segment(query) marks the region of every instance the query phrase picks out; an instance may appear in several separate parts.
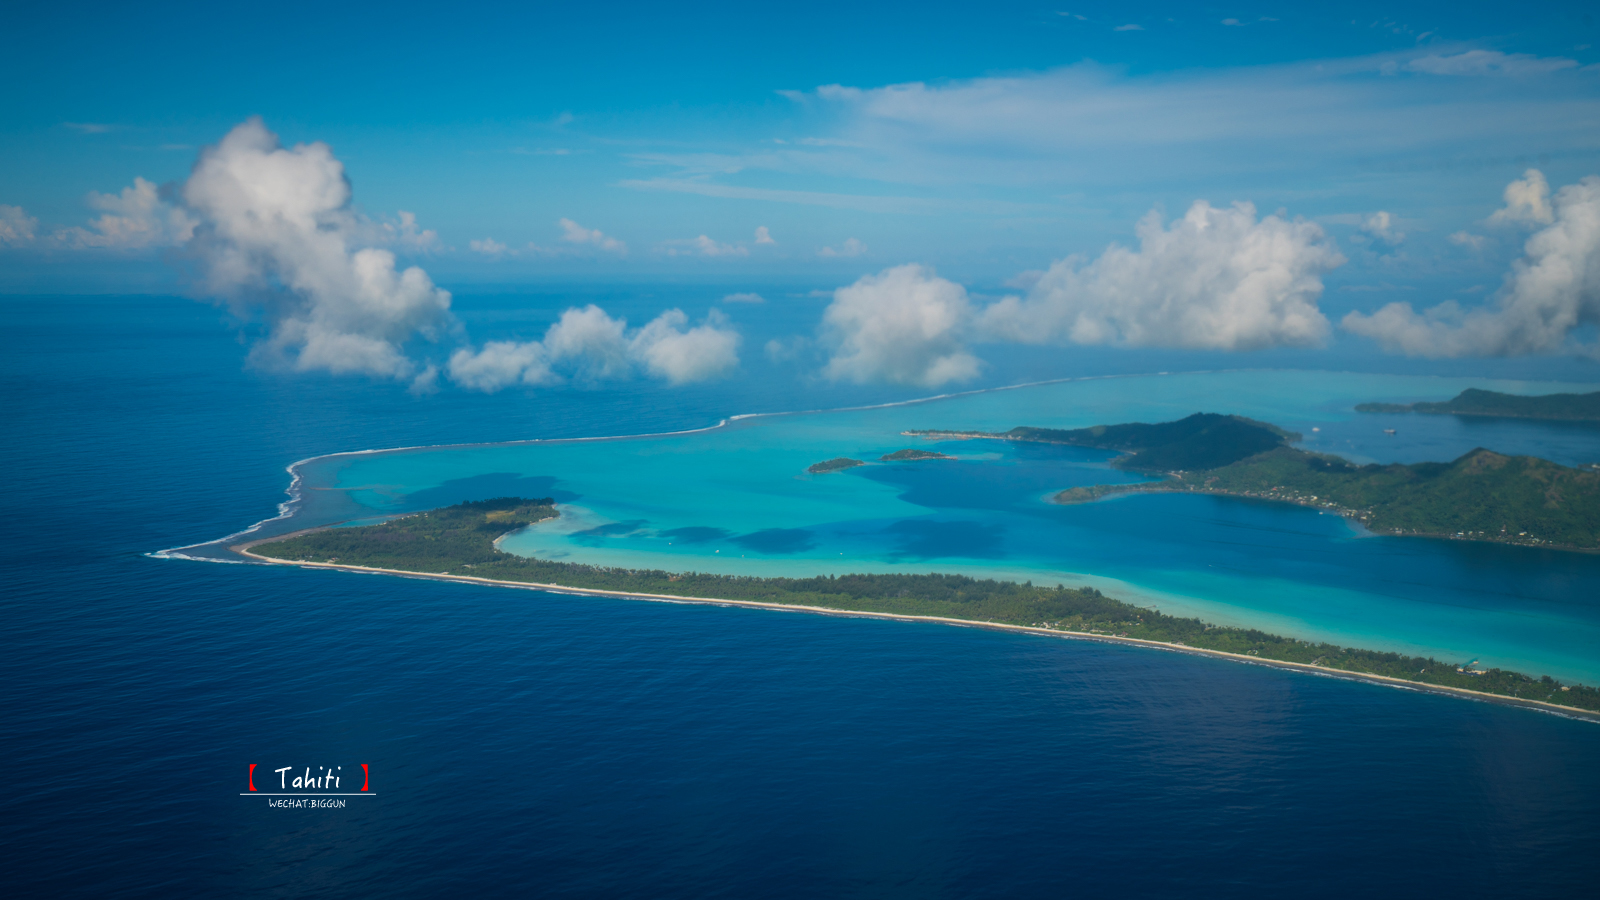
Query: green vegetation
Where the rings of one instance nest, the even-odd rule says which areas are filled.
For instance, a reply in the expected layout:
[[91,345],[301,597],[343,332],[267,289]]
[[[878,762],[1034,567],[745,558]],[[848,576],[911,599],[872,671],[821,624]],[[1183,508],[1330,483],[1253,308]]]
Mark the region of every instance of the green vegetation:
[[1381,533],[1486,540],[1565,549],[1600,550],[1600,471],[1577,470],[1538,458],[1506,456],[1479,447],[1454,462],[1357,466],[1336,456],[1311,453],[1287,446],[1299,436],[1269,424],[1235,416],[1196,414],[1177,421],[1152,425],[1139,423],[1066,430],[1019,427],[1003,433],[965,432],[911,432],[1087,446],[1124,452],[1110,465],[1132,471],[1165,474],[1164,482],[1078,487],[1060,492],[1054,499],[1067,504],[1087,502],[1116,494],[1183,491],[1218,493],[1292,502],[1340,512]]
[[1448,414],[1581,421],[1600,421],[1600,392],[1585,394],[1555,394],[1535,396],[1512,395],[1477,389],[1466,389],[1450,401],[1407,404],[1365,403],[1354,407],[1359,412]]
[[917,449],[903,449],[880,457],[880,461],[911,461],[933,459],[953,459],[954,457],[940,453]]
[[813,474],[826,474],[858,466],[865,465],[863,461],[844,457],[840,457],[810,465],[806,471]]
[[375,526],[321,530],[254,546],[252,553],[283,561],[329,562],[423,573],[452,573],[510,582],[547,584],[622,592],[811,606],[839,610],[935,616],[1150,640],[1430,684],[1467,689],[1600,711],[1600,690],[1493,669],[1481,673],[1466,666],[1430,659],[1305,642],[1253,630],[1208,625],[1197,619],[1178,618],[1115,600],[1092,588],[1068,589],[946,575],[855,575],[806,578],[765,578],[598,567],[525,558],[503,552],[495,546],[496,537],[556,514],[550,501],[503,497],[405,517]]
[[1334,511],[1362,522],[1373,531],[1399,535],[1423,535],[1496,541],[1564,549],[1600,550],[1600,473],[1569,468],[1537,458],[1507,456],[1477,448],[1454,462],[1357,466],[1337,457],[1281,447],[1218,469],[1172,473],[1165,482],[1141,485],[1105,485],[1067,490],[1056,496],[1060,503],[1084,502],[1116,493],[1193,490],[1292,502]]
[[1218,468],[1280,446],[1300,437],[1269,424],[1237,416],[1197,413],[1181,420],[1157,424],[1134,423],[1067,430],[1021,427],[1003,433],[915,431],[907,434],[992,438],[1030,442],[1062,444],[1120,451],[1127,454],[1111,463],[1115,467],[1132,471],[1157,472]]

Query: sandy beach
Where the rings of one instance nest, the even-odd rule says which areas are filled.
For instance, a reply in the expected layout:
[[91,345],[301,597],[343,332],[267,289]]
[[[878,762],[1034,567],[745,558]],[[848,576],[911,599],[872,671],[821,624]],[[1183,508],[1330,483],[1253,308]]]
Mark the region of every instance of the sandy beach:
[[943,617],[838,609],[822,607],[571,587],[556,584],[504,581],[473,576],[418,572],[332,563],[281,560],[252,552],[253,547],[321,529],[308,530],[235,545],[228,549],[265,564],[270,564],[466,583],[567,594],[790,611],[833,616],[934,623],[1017,632],[1068,639],[1134,645],[1152,649],[1225,659],[1234,662],[1300,671],[1321,676],[1366,682],[1397,688],[1523,708],[1599,723],[1600,713],[1551,703],[1331,668],[1135,638]]

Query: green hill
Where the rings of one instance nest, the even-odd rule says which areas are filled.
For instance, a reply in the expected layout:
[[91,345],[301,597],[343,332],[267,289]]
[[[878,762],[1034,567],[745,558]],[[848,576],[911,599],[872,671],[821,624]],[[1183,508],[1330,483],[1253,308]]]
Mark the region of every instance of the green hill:
[[1112,462],[1113,466],[1131,471],[1162,472],[1218,468],[1278,447],[1299,437],[1274,426],[1242,417],[1205,413],[1197,413],[1180,420],[1156,424],[1134,423],[1065,430],[1018,427],[1000,436],[1010,439],[1065,444],[1120,451],[1129,454]]
[[1600,472],[1570,468],[1534,457],[1503,455],[1480,447],[1452,462],[1358,466],[1336,456],[1311,453],[1287,446],[1288,433],[1268,425],[1234,417],[1197,414],[1173,423],[1102,426],[1074,431],[1015,429],[1024,438],[1124,450],[1131,454],[1112,463],[1124,469],[1167,473],[1167,480],[1156,484],[1091,486],[1070,489],[1055,496],[1058,502],[1077,504],[1124,492],[1199,491],[1287,501],[1339,511],[1382,533],[1459,537],[1582,550],[1600,550]]
[[1175,482],[1215,491],[1290,500],[1348,511],[1373,530],[1388,533],[1457,536],[1600,550],[1600,473],[1569,468],[1534,457],[1505,455],[1478,448],[1449,463],[1429,463],[1355,466],[1341,459],[1285,447],[1212,471],[1180,475]]

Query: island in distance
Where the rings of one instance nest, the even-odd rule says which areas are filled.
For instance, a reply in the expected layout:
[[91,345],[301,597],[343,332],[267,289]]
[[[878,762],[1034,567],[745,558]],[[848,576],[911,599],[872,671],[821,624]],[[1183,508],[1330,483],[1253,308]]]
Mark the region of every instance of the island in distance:
[[[941,453],[917,449],[903,449],[880,457],[878,461],[889,462],[914,461],[936,459],[954,459],[954,457]],[[807,472],[813,474],[827,474],[867,464],[864,461],[846,457],[839,457],[808,466]]]
[[1600,551],[1600,473],[1573,469],[1537,457],[1504,455],[1480,447],[1451,462],[1359,466],[1335,455],[1314,453],[1288,446],[1298,436],[1271,425],[1236,416],[1199,413],[1178,421],[1156,424],[1135,423],[1070,430],[1018,428],[1002,433],[968,432],[906,432],[927,437],[987,438],[1072,445],[1119,451],[1125,454],[1111,462],[1113,467],[1162,477],[1155,482],[1070,488],[1054,496],[1057,503],[1083,503],[1118,494],[1180,491],[1219,494],[1289,502],[1337,512],[1379,533],[1493,541],[1564,549]]
[[1581,394],[1564,393],[1532,396],[1513,395],[1478,389],[1466,389],[1450,400],[1441,402],[1421,402],[1412,404],[1364,403],[1354,407],[1357,412],[1444,414],[1574,421],[1600,421],[1600,392]]
[[865,465],[864,461],[845,457],[839,457],[810,465],[806,472],[813,474],[826,474],[839,471],[858,466]]

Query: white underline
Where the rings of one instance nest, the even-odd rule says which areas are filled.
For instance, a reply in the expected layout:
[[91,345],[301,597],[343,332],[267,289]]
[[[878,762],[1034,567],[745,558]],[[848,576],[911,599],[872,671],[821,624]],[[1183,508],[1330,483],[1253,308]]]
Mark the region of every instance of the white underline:
[[338,793],[320,793],[314,794],[298,793],[274,793],[252,792],[241,792],[239,796],[274,796],[297,797],[316,797],[339,796],[376,796],[376,792]]

